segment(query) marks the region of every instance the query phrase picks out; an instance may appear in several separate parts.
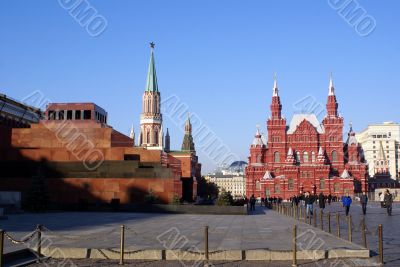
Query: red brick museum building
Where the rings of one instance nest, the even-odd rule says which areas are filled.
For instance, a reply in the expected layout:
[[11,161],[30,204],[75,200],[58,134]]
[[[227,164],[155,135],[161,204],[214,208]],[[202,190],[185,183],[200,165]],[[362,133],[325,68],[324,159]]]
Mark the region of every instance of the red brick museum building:
[[315,114],[295,114],[288,127],[286,120],[282,115],[282,109],[276,79],[274,83],[272,101],[270,108],[270,116],[267,122],[268,136],[264,137],[258,129],[250,149],[249,165],[246,169],[246,195],[250,197],[253,193],[256,197],[280,197],[284,199],[309,191],[316,194],[322,192],[327,195],[341,196],[347,193],[353,194],[368,190],[367,179],[368,175],[366,164],[363,159],[361,147],[357,142],[355,135],[351,127],[346,142],[343,142],[343,126],[344,118],[338,114],[338,105],[331,77],[326,108],[326,115],[320,124]]

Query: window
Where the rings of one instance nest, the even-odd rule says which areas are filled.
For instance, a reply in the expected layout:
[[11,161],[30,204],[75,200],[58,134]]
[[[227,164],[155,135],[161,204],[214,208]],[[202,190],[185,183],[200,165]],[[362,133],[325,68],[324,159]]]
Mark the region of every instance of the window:
[[76,110],[75,113],[75,120],[80,120],[81,118],[81,111],[80,110]]
[[293,190],[294,188],[294,181],[291,177],[289,180],[288,178],[288,190]]
[[48,120],[55,120],[56,116],[56,112],[53,110],[49,110],[48,113]]
[[146,143],[150,144],[150,130],[147,130],[147,136]]
[[315,162],[315,153],[313,150],[311,153],[311,162]]
[[274,161],[275,163],[279,163],[280,161],[280,156],[279,152],[274,152]]
[[67,113],[67,120],[72,120],[73,119],[72,112],[73,114],[72,110],[68,110]]
[[155,138],[154,142],[157,143],[158,143],[159,136],[158,131],[159,130],[155,130],[154,137]]
[[261,185],[260,181],[256,181],[256,190],[261,190]]
[[280,193],[280,185],[279,184],[275,184],[274,189],[275,193]]
[[59,114],[59,120],[64,120],[64,110],[58,112]]
[[336,151],[332,151],[332,159],[333,163],[335,161],[337,161],[337,152]]
[[308,153],[307,152],[303,152],[303,161],[304,163],[308,163],[308,159],[309,161],[308,157]]
[[339,192],[340,188],[339,190],[339,183],[334,183],[334,192]]
[[300,160],[300,152],[297,151],[296,154],[296,158],[297,162],[300,162],[301,158]]
[[320,181],[320,189],[323,190],[325,189],[325,179],[321,178]]
[[83,117],[84,120],[90,120],[91,118],[91,110],[84,110]]
[[265,191],[266,198],[267,196],[269,199],[270,195],[270,191],[271,190],[267,189]]

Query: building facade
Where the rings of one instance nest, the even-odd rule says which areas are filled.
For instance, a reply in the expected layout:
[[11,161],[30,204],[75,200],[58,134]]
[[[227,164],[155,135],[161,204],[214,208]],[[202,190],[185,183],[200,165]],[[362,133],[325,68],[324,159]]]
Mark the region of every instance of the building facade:
[[[143,111],[140,118],[141,126],[139,146],[135,146],[133,126],[129,137],[112,128],[108,123],[108,113],[101,107],[93,103],[49,103],[42,117],[40,110],[38,120],[28,124],[29,128],[21,128],[13,124],[4,131],[0,126],[0,169],[0,191],[16,191],[21,193],[23,203],[29,204],[30,190],[37,177],[42,177],[49,194],[49,205],[56,208],[75,208],[85,206],[99,207],[112,203],[119,203],[123,205],[139,204],[152,199],[160,203],[169,203],[177,197],[189,201],[196,195],[197,188],[196,179],[201,177],[201,166],[197,158],[191,130],[192,126],[188,119],[184,141],[183,151],[163,151],[162,116],[160,109],[160,93],[158,89],[152,44],[150,63],[146,88],[143,98]],[[23,118],[24,112],[15,115]]]
[[215,183],[218,186],[219,190],[224,190],[227,192],[231,192],[232,196],[236,199],[242,199],[246,194],[246,179],[243,174],[233,175],[235,174],[225,174],[227,175],[219,174],[211,174],[204,177],[207,181]]
[[400,179],[400,124],[392,122],[385,122],[381,124],[371,124],[366,129],[361,132],[356,134],[356,137],[363,149],[365,159],[368,165],[368,171],[370,176],[372,177],[376,175],[387,174],[393,179]]
[[323,192],[324,194],[341,195],[348,193],[352,194],[367,190],[367,174],[366,165],[363,161],[361,148],[356,139],[352,128],[348,134],[347,142],[343,142],[343,125],[344,119],[338,114],[338,104],[335,93],[332,78],[330,79],[326,109],[326,115],[320,125],[315,114],[295,114],[288,127],[286,120],[282,115],[282,108],[276,78],[274,82],[272,100],[270,107],[270,116],[267,122],[267,129],[268,133],[267,140],[257,131],[250,147],[249,164],[246,169],[246,195],[249,196],[253,194],[257,197],[281,197],[285,199],[309,191],[313,193]]
[[229,167],[222,167],[218,168],[215,172],[207,175],[205,179],[216,184],[220,190],[224,190],[227,192],[231,192],[232,196],[236,199],[242,199],[246,194],[246,179],[244,173],[245,168],[248,164],[244,161],[236,161],[231,163]]

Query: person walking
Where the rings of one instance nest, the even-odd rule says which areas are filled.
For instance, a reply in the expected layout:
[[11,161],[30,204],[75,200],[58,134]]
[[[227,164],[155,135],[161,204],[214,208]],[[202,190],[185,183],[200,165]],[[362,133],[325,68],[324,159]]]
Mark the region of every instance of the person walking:
[[381,204],[381,207],[384,208],[385,208],[385,203],[384,202],[385,194],[387,193],[380,192],[379,195],[380,200]]
[[313,216],[313,211],[314,195],[313,197],[309,191],[306,194],[304,199],[306,208],[307,218],[310,216]]
[[368,195],[367,197],[365,190],[360,198],[360,205],[361,203],[363,215],[367,215],[366,214],[368,199]]
[[254,195],[255,194],[251,195],[250,200],[250,211],[255,211],[255,209],[256,199]]
[[391,216],[392,216],[392,211],[393,197],[389,190],[387,189],[385,193],[384,200],[385,205],[387,210],[388,215]]
[[350,207],[352,203],[352,200],[349,193],[347,193],[347,195],[342,198],[343,207],[345,208],[346,216],[350,215],[349,214]]
[[323,212],[325,208],[325,197],[323,193],[321,192],[318,197],[319,206],[321,214],[322,212],[323,214]]

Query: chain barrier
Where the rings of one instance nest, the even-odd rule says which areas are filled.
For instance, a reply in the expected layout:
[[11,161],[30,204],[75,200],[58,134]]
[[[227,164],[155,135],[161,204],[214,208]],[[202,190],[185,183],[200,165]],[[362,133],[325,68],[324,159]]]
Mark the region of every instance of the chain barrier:
[[[296,211],[297,215],[296,217],[291,216],[290,211],[289,213],[284,211],[285,207],[290,209],[292,208],[296,209],[297,208],[289,205],[276,204],[272,204],[272,210],[273,210],[281,214],[299,221],[302,222],[304,221],[304,215],[306,217],[305,210],[301,211],[302,207],[298,205],[298,211]],[[345,215],[343,211],[339,211],[331,214],[331,228],[332,232],[333,232],[337,223],[336,222],[334,214],[340,214],[339,218],[340,222],[339,223],[341,230],[348,230],[348,223],[349,217]],[[362,235],[363,229],[363,220],[362,218],[357,226],[352,219],[351,224],[351,228],[353,233],[361,233]],[[364,220],[365,226],[365,233],[375,238],[379,238],[379,228],[377,227],[373,230],[369,229]],[[324,213],[324,227],[328,222],[328,213]],[[324,229],[328,229],[325,226]],[[345,225],[347,227],[342,227]],[[323,230],[326,232],[328,230]],[[346,240],[346,238],[341,238]],[[319,226],[319,223],[316,224]],[[309,224],[308,222],[307,220],[307,224]],[[313,225],[313,223],[310,224]]]
[[32,240],[35,236],[35,235],[38,231],[38,229],[35,229],[30,235],[21,240],[18,240],[14,238],[6,232],[4,232],[4,236],[12,243],[16,245],[24,244]]

